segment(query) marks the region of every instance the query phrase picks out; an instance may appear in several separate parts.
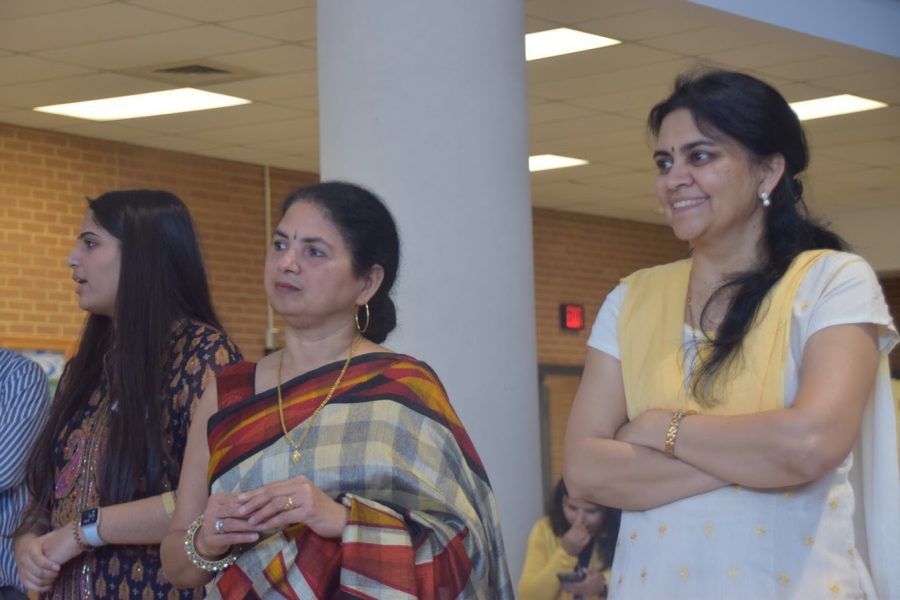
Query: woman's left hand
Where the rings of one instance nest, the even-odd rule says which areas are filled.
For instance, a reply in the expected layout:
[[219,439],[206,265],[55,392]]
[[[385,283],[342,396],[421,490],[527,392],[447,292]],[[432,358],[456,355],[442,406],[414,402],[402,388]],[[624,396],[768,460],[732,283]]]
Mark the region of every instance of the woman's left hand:
[[70,523],[64,526],[47,533],[42,536],[42,542],[44,553],[47,557],[56,563],[61,565],[71,560],[81,554],[84,550],[75,539],[74,528],[79,526],[77,523]]
[[247,516],[249,524],[256,525],[258,532],[286,527],[296,523],[304,523],[317,534],[326,538],[337,538],[341,536],[346,525],[349,511],[345,506],[335,501],[303,476],[272,483],[257,489],[239,494],[238,501],[245,502],[242,512]]

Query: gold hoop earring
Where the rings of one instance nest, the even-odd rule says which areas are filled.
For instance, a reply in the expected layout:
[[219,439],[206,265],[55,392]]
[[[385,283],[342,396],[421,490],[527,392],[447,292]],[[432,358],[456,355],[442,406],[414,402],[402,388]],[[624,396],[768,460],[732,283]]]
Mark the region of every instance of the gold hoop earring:
[[369,327],[371,320],[369,307],[367,302],[364,306],[366,318],[365,325],[361,327],[359,317],[359,308],[361,307],[356,306],[355,317],[355,322],[357,330],[361,334],[365,333]]

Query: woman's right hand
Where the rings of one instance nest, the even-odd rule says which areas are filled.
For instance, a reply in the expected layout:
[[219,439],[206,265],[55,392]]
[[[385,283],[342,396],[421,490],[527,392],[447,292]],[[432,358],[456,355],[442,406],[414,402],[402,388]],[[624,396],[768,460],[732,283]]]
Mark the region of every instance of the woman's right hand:
[[[208,498],[204,513],[204,520],[194,539],[195,549],[200,556],[209,560],[213,560],[221,557],[228,553],[231,547],[235,545],[255,543],[260,538],[256,527],[249,524],[246,517],[242,516],[241,508],[244,503],[239,501],[236,494],[224,493],[214,493]],[[216,524],[221,519],[223,532],[216,531]]]
[[579,582],[567,583],[562,585],[562,588],[574,596],[580,596],[585,598],[601,596],[605,598],[606,592],[606,582],[602,571],[592,568],[587,571],[585,579]]
[[20,579],[26,589],[31,592],[46,592],[50,590],[59,573],[60,565],[46,556],[44,549],[44,539],[48,534],[41,536],[31,533],[26,533],[15,539],[14,553]]
[[560,541],[562,547],[566,553],[572,556],[578,556],[591,539],[591,535],[584,524],[581,516],[579,515],[572,524],[571,526],[561,538]]

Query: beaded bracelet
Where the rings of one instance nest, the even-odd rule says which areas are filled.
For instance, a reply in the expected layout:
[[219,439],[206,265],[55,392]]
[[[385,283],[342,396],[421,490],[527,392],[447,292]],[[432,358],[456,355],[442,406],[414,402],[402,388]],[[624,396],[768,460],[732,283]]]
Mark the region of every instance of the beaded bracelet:
[[232,552],[223,558],[218,560],[208,560],[199,555],[196,550],[194,540],[196,534],[202,525],[205,516],[201,514],[192,522],[185,535],[184,541],[185,549],[187,556],[192,563],[199,568],[208,572],[217,572],[225,569],[234,564],[240,554],[236,548]]
[[73,529],[73,535],[76,542],[80,549],[85,552],[89,552],[94,550],[94,547],[86,543],[79,534],[79,525],[77,521],[72,521]]
[[685,416],[697,414],[695,410],[690,410],[686,411],[679,409],[674,411],[667,431],[665,437],[664,454],[670,458],[675,458],[675,445],[681,421]]

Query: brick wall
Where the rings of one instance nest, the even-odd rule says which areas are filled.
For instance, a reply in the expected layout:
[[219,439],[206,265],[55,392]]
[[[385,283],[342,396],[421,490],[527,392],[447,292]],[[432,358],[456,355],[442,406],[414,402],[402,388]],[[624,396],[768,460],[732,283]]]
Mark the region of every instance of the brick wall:
[[[538,363],[546,364],[582,366],[584,360],[590,328],[605,297],[615,286],[620,278],[640,268],[684,258],[688,246],[674,237],[669,227],[544,209],[535,209],[533,214]],[[559,324],[559,303],[572,303],[585,305],[585,328],[580,332],[562,331]]]
[[[86,199],[108,190],[140,187],[168,189],[181,197],[190,209],[198,228],[216,307],[225,326],[248,358],[258,358],[263,350],[266,321],[266,303],[262,283],[262,263],[266,247],[264,220],[264,186],[263,167],[0,124],[0,340],[13,346],[17,341],[38,339],[50,347],[72,347],[80,332],[85,315],[78,307],[66,261],[82,219]],[[282,198],[295,186],[318,180],[315,174],[272,169],[270,175],[273,208],[276,212]]]
[[[900,275],[895,275],[890,277],[881,277],[880,281],[896,327],[900,327]],[[892,372],[900,372],[900,345],[898,345],[890,355],[890,359]]]

